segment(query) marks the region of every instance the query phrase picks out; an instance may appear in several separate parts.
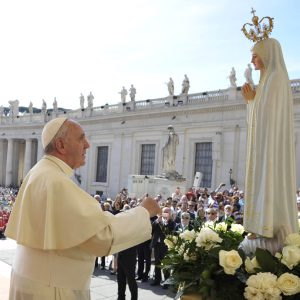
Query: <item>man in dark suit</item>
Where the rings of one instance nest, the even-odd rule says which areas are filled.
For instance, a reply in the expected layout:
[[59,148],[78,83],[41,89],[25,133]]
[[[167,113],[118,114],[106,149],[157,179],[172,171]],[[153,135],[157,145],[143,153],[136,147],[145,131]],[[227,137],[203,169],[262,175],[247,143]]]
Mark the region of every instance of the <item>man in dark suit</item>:
[[177,224],[176,223],[175,231],[179,233],[181,233],[185,231],[186,230],[192,230],[193,228],[193,227],[190,222],[190,214],[187,212],[183,212],[181,215],[181,222]]
[[218,222],[226,222],[230,224],[234,221],[235,218],[233,214],[233,207],[230,205],[225,205],[224,210],[224,216],[223,214],[220,218],[219,216]]
[[[165,237],[169,234],[174,233],[176,224],[171,218],[171,209],[168,207],[164,207],[162,210],[162,216],[159,216],[152,224],[152,238],[151,245],[154,249],[155,266],[154,273],[154,280],[150,285],[158,285],[161,283],[162,277],[160,265],[162,260],[167,252],[168,249],[164,242]],[[170,275],[169,271],[164,270],[164,280],[168,279]],[[167,288],[167,285],[163,285],[163,287]]]
[[[149,277],[149,273],[151,268],[151,239],[148,240],[138,245],[137,248],[138,264],[137,275],[136,280],[140,280],[143,282],[147,282]],[[157,218],[157,216],[150,218],[151,222],[151,225]]]
[[127,281],[131,294],[131,300],[138,300],[138,289],[137,284],[135,278],[135,271],[136,261],[137,247],[135,246],[130,248],[129,248],[118,253],[117,260],[118,269],[117,273],[118,291],[118,300],[126,300],[126,294],[125,296],[126,286]]

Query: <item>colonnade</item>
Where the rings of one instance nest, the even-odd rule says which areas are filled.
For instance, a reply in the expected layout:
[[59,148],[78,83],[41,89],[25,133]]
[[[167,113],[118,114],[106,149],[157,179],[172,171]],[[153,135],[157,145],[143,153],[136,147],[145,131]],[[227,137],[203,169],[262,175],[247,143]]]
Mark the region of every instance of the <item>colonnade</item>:
[[40,139],[36,138],[2,138],[0,141],[0,186],[19,186],[24,178],[28,172],[37,161],[43,155],[41,143]]

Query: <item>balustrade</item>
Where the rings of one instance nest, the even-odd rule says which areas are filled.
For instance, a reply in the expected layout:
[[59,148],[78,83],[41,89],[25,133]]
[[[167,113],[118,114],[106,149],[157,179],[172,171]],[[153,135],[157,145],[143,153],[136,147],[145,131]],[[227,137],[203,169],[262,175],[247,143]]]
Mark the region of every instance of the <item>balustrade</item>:
[[[50,112],[47,116],[46,120],[42,119],[40,113],[19,115],[18,117],[4,116],[5,115],[0,116],[0,125],[38,123],[43,123],[57,116],[65,116],[74,119],[82,119],[92,117],[114,114],[120,114],[125,112],[140,111],[172,107],[184,105],[190,106],[195,105],[206,105],[209,103],[222,103],[222,106],[231,100],[236,101],[240,101],[241,97],[241,92],[239,87],[236,92],[239,97],[232,99],[227,89],[203,92],[192,94],[188,94],[184,100],[182,99],[181,95],[174,96],[174,98],[167,97],[137,101],[135,101],[135,105],[130,105],[130,101],[126,103],[124,108],[120,109],[120,104],[107,105],[96,107],[92,109],[78,109],[74,110],[60,111],[53,115]],[[300,79],[290,80],[293,95],[298,97],[298,93],[300,93]],[[130,107],[130,110],[125,108]]]

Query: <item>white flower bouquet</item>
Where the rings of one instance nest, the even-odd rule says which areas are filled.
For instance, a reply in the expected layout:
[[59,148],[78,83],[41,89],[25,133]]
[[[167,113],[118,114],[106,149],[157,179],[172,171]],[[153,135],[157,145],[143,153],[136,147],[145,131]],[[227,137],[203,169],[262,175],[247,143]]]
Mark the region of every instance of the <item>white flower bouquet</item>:
[[189,231],[185,231],[178,236],[167,236],[165,242],[168,247],[168,252],[162,263],[162,267],[170,270],[172,275],[169,281],[179,288],[175,299],[179,299],[182,294],[189,292],[198,292],[203,299],[237,300],[244,299],[257,299],[261,300],[268,299],[272,300],[283,299],[295,300],[300,298],[300,234],[291,234],[287,237],[282,251],[274,256],[268,250],[257,248],[254,257],[246,257],[243,251],[238,247],[243,238],[243,226],[232,223],[229,230],[225,224],[218,224],[212,227],[206,226]]

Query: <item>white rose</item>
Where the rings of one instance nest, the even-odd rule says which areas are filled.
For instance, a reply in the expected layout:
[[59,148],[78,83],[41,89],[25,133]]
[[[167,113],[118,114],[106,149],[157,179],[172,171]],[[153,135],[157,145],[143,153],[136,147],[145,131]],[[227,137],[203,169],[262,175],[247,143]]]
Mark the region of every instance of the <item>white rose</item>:
[[226,232],[224,231],[228,231],[227,230],[228,225],[224,222],[219,222],[221,223],[217,223],[215,227],[216,230]]
[[173,241],[172,241],[168,238],[164,239],[164,241],[165,245],[169,248],[167,249],[173,249],[174,248],[174,244]]
[[181,245],[178,250],[178,252],[180,255],[184,255],[185,251],[185,245]]
[[180,234],[180,237],[185,240],[190,241],[194,240],[196,237],[197,236],[194,230],[188,231],[190,230],[185,230],[184,232]]
[[277,276],[269,272],[265,272],[263,273],[258,273],[258,278],[260,281],[260,286],[263,291],[267,291],[265,290],[272,288],[276,288],[277,286]]
[[214,228],[216,224],[215,223],[214,221],[206,221],[202,226],[202,228],[207,228],[205,227]]
[[219,264],[224,268],[224,272],[227,274],[234,275],[236,270],[237,269],[241,266],[242,262],[242,260],[239,254],[236,250],[227,251],[223,250],[220,250],[219,255]]
[[259,289],[258,289],[254,287],[249,286],[245,288],[244,296],[246,298],[244,299],[255,300],[253,299],[258,300],[265,300],[264,296]]
[[231,229],[231,231],[239,233],[239,234],[243,234],[245,230],[244,231],[244,227],[240,224],[236,224],[234,223],[232,224],[231,225],[230,231]]
[[263,273],[262,272],[255,275],[251,275],[246,282],[247,285],[253,287],[254,287],[260,290],[264,293],[268,288],[273,288],[277,287],[277,276],[269,272]]
[[197,258],[195,254],[190,254],[184,253],[183,255],[183,259],[186,261],[196,261],[196,257]]
[[259,279],[257,275],[252,275],[247,279],[246,283],[248,286],[253,287],[259,289],[260,289],[260,284]]
[[264,292],[264,296],[265,298],[263,299],[270,300],[280,300],[282,299],[281,294],[281,290],[277,287],[269,287],[271,288],[267,288]]
[[296,246],[287,246],[283,248],[282,253],[282,258],[281,262],[286,265],[289,269],[291,269],[300,262],[300,248]]
[[216,245],[217,244],[222,242],[222,240],[217,233],[210,228],[208,227],[204,227],[203,229],[202,227],[196,238],[196,240],[195,240],[198,247],[204,247],[205,250],[210,250],[210,249],[215,247]]
[[297,233],[292,233],[287,236],[285,241],[285,245],[292,245],[300,247],[300,235]]
[[245,261],[245,268],[246,270],[249,274],[256,273],[255,268],[261,268],[256,259],[256,257],[252,258],[251,260],[247,257]]
[[281,290],[284,295],[292,295],[296,294],[300,292],[300,278],[297,276],[293,274],[288,273],[284,273],[279,277],[277,282],[278,284],[279,289]]

